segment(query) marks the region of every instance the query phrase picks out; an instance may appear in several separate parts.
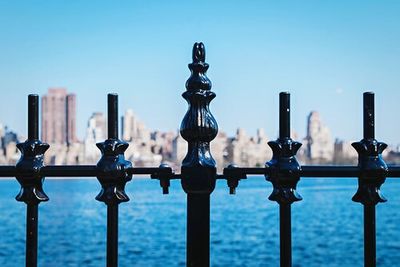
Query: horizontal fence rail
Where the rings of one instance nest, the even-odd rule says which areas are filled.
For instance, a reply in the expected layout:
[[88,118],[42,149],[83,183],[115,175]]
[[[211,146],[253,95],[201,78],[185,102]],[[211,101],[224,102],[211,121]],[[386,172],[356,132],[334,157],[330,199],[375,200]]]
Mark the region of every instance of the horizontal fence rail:
[[211,83],[206,74],[209,66],[205,61],[205,49],[203,43],[194,43],[192,56],[193,62],[189,64],[191,75],[186,83],[186,91],[182,94],[189,106],[181,125],[180,134],[188,143],[188,152],[182,163],[181,172],[177,174],[167,164],[162,164],[158,167],[135,167],[123,157],[129,143],[120,140],[118,130],[118,95],[108,94],[108,139],[96,145],[103,154],[96,165],[72,165],[44,166],[44,155],[49,146],[39,140],[39,124],[38,113],[39,103],[37,95],[28,95],[28,137],[26,141],[17,145],[21,153],[21,157],[15,166],[0,166],[0,177],[16,177],[21,186],[20,192],[16,197],[17,201],[25,202],[27,206],[26,223],[26,267],[37,267],[38,227],[38,206],[41,202],[50,200],[42,188],[44,177],[97,177],[102,188],[96,198],[107,206],[107,236],[106,267],[118,267],[118,207],[121,202],[126,202],[130,200],[125,191],[125,184],[131,180],[133,175],[149,175],[154,179],[158,179],[163,193],[168,194],[171,179],[179,179],[187,196],[187,234],[186,265],[193,267],[206,267],[210,265],[210,196],[214,189],[217,179],[226,179],[230,194],[234,194],[240,180],[246,179],[248,175],[264,175],[268,181],[272,183],[273,190],[268,199],[278,202],[280,221],[280,267],[292,267],[291,204],[303,200],[295,188],[302,177],[329,177],[358,178],[358,189],[351,200],[362,203],[364,210],[364,266],[371,267],[376,266],[376,240],[375,205],[386,200],[379,190],[387,177],[400,177],[400,166],[386,164],[382,158],[382,153],[387,145],[375,139],[374,94],[370,91],[363,94],[363,140],[352,144],[359,156],[357,166],[301,166],[295,157],[302,144],[290,138],[290,93],[282,92],[279,96],[279,139],[268,143],[273,152],[273,158],[262,168],[241,167],[232,164],[225,168],[222,174],[217,174],[215,161],[210,153],[210,144],[218,132],[217,122],[209,110],[209,104],[216,95],[211,90]]

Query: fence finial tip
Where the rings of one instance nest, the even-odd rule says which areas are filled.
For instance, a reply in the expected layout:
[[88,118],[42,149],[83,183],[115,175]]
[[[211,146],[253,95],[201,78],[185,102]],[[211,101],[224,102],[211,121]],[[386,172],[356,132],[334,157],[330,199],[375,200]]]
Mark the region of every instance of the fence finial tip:
[[194,63],[205,62],[205,47],[203,43],[201,42],[196,42],[193,47],[192,58],[192,59]]

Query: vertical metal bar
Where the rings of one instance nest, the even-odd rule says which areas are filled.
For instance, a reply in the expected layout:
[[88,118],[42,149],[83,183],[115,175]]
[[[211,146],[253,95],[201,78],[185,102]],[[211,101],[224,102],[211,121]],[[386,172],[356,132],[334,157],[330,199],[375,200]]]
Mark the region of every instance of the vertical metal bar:
[[375,211],[375,205],[364,205],[364,266],[367,267],[375,267],[376,265],[376,234]]
[[187,197],[187,266],[194,267],[208,267],[210,264],[210,194],[191,194],[189,193]]
[[363,95],[363,123],[364,139],[371,139],[375,138],[375,133],[374,128],[375,130],[374,105],[374,93],[372,92],[365,92]]
[[38,205],[36,204],[28,204],[27,206],[26,229],[26,267],[36,267],[37,265],[37,259],[38,237]]
[[280,266],[283,267],[288,267],[292,266],[292,256],[291,233],[291,205],[289,204],[283,204],[283,203],[279,205],[280,213]]
[[[376,226],[375,205],[363,203],[364,209],[364,267],[376,267]],[[374,106],[374,93],[370,92],[365,92],[363,95],[363,117],[364,121],[363,124],[364,134],[363,139],[375,139],[375,127],[374,123],[375,119],[374,117],[375,113]]]
[[111,139],[117,139],[118,137],[118,95],[116,94],[108,94],[108,138]]
[[118,205],[116,204],[108,204],[107,207],[107,267],[114,267],[118,266]]
[[[25,259],[26,263],[26,267],[36,267],[37,265],[38,234],[38,203],[27,203],[26,222],[26,255]],[[38,95],[32,95],[32,94],[28,96],[28,140],[34,140],[38,139]]]
[[39,103],[38,99],[38,95],[30,94],[28,97],[28,138],[29,140],[33,140],[38,139],[38,107]]
[[[112,202],[107,204],[107,267],[118,267],[118,203]],[[118,94],[108,94],[108,139],[118,139]]]
[[188,102],[189,108],[182,121],[180,131],[181,135],[188,143],[188,152],[182,163],[181,172],[181,181],[182,187],[187,194],[187,248],[186,252],[187,260],[187,266],[194,267],[208,267],[210,263],[210,195],[215,188],[216,178],[216,162],[212,157],[210,151],[210,142],[217,136],[218,130],[217,122],[209,110],[209,103],[216,95],[211,90],[211,81],[205,76],[209,66],[205,61],[205,48],[203,43],[195,43],[193,47],[192,58],[193,62],[188,65],[191,71],[191,75],[186,83],[186,90],[182,95]]
[[281,92],[279,96],[280,96],[280,106],[279,111],[280,109],[279,118],[279,138],[289,138],[290,136],[290,94],[287,92]]
[[[285,203],[279,202],[280,218],[280,267],[292,267],[292,256],[291,233],[291,203]],[[287,92],[280,92],[280,104],[279,108],[280,112],[279,123],[279,138],[281,139],[290,138],[290,94]]]

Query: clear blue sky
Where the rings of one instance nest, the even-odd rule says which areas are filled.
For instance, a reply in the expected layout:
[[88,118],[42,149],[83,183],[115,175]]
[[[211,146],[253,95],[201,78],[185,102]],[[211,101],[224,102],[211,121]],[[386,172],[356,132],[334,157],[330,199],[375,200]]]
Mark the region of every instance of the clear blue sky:
[[0,122],[21,133],[26,133],[26,94],[32,93],[44,94],[50,86],[62,86],[77,94],[78,134],[82,139],[87,121],[92,111],[106,111],[106,92],[117,92],[120,96],[120,114],[130,106],[149,127],[164,130],[176,130],[188,106],[180,95],[185,90],[184,84],[189,75],[187,65],[191,59],[192,43],[202,41],[206,44],[207,62],[211,65],[208,74],[213,83],[213,90],[218,95],[210,106],[222,130],[232,134],[239,125],[252,134],[259,127],[263,127],[271,138],[275,138],[278,130],[278,91],[290,91],[292,95],[292,125],[302,138],[305,133],[306,116],[312,110],[318,110],[335,137],[358,141],[362,136],[362,92],[373,90],[376,94],[377,118],[377,138],[388,143],[400,143],[400,120],[398,116],[400,93],[400,1],[173,1],[0,1],[0,87],[1,93]]

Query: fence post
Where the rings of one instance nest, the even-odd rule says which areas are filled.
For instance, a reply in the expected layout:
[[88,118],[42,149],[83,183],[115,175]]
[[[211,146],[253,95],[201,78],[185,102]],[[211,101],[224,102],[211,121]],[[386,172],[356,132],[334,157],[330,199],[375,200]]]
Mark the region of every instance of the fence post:
[[100,193],[96,196],[96,200],[103,202],[107,205],[107,267],[118,267],[118,207],[119,203],[129,201],[129,198],[125,192],[125,184],[132,179],[132,175],[127,170],[132,167],[132,163],[124,159],[124,153],[129,144],[118,139],[118,96],[115,94],[108,94],[108,139],[101,143],[96,144],[103,154],[97,165],[98,176],[97,177],[102,186]]
[[188,151],[186,156],[183,161],[181,171],[181,180],[182,186],[187,195],[187,266],[194,267],[205,267],[210,266],[210,195],[215,188],[216,174],[216,163],[210,152],[210,142],[216,137],[218,130],[217,122],[209,110],[209,103],[216,95],[211,90],[211,82],[205,74],[209,66],[205,61],[205,49],[203,43],[194,43],[192,56],[193,62],[188,65],[191,71],[191,75],[186,84],[187,91],[181,95],[187,100],[189,107],[187,112],[183,119],[180,129],[181,136],[188,142]]
[[351,145],[357,150],[359,156],[358,165],[360,171],[360,175],[358,179],[358,189],[352,200],[363,204],[364,208],[364,266],[369,267],[376,267],[376,236],[375,213],[375,206],[380,202],[387,201],[380,191],[380,186],[383,184],[388,173],[388,168],[382,157],[381,153],[387,146],[385,143],[379,142],[375,139],[374,104],[374,94],[371,92],[365,92],[363,96],[363,138],[360,142],[356,142]]
[[300,178],[300,174],[301,168],[295,156],[302,143],[293,141],[290,137],[290,94],[286,92],[280,92],[279,121],[279,140],[267,142],[273,152],[272,160],[266,163],[266,168],[270,169],[269,175],[266,175],[266,179],[272,183],[273,187],[273,191],[269,197],[270,200],[275,201],[279,204],[280,213],[280,267],[288,267],[292,266],[291,224],[291,204],[302,199],[300,195],[296,191],[296,185]]
[[40,202],[45,201],[49,199],[43,190],[42,186],[44,179],[39,172],[44,165],[44,153],[49,147],[49,145],[41,142],[38,138],[38,108],[39,104],[38,95],[28,95],[28,137],[25,142],[17,144],[17,148],[21,151],[21,156],[16,165],[17,174],[16,178],[21,185],[21,189],[19,193],[16,197],[16,201],[21,201],[27,203],[26,232],[26,258],[25,256],[26,267],[37,267],[38,231],[38,206]]

